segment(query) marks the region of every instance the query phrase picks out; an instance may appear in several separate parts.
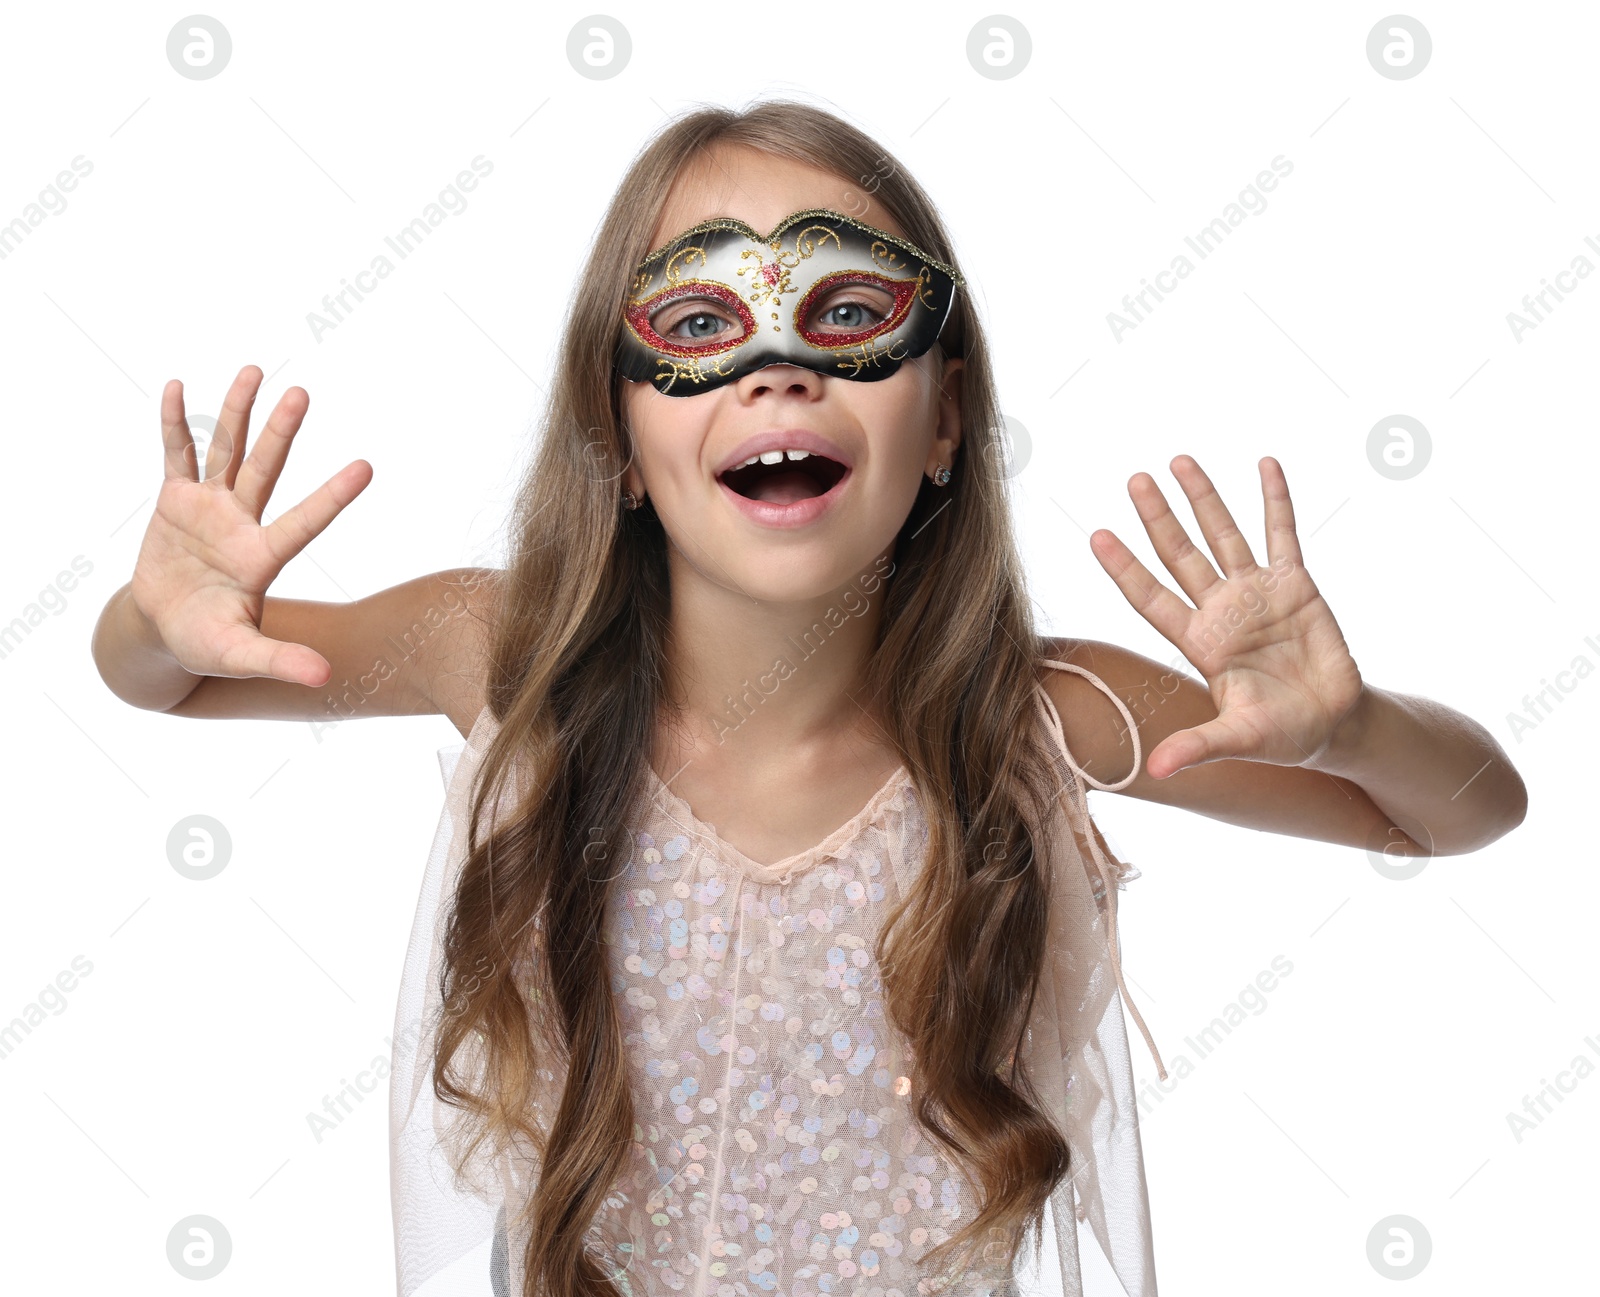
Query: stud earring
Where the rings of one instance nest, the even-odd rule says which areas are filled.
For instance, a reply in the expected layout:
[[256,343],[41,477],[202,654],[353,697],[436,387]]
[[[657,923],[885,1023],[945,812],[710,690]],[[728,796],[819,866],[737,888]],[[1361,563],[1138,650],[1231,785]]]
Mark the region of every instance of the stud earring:
[[622,502],[625,508],[632,510],[637,509],[640,505],[640,501],[631,490],[623,491],[622,498]]
[[950,468],[944,465],[939,465],[934,474],[933,479],[934,484],[942,487],[948,484],[951,478],[951,472]]

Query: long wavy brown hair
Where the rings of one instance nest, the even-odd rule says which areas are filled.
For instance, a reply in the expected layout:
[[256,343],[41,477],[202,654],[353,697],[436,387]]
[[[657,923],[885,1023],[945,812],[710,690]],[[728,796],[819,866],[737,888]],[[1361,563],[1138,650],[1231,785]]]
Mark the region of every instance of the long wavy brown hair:
[[[440,993],[452,1010],[441,1026],[432,1072],[436,1097],[468,1114],[471,1150],[537,1149],[523,1297],[618,1297],[619,1290],[588,1244],[590,1228],[625,1166],[637,1132],[602,929],[633,808],[647,789],[647,764],[661,707],[670,594],[664,529],[651,507],[621,508],[621,470],[631,453],[612,361],[628,292],[672,183],[685,163],[708,145],[747,146],[814,165],[871,191],[916,245],[951,265],[958,262],[933,202],[902,165],[853,124],[807,103],[771,99],[742,109],[701,106],[669,122],[637,154],[605,211],[561,340],[539,444],[518,494],[488,660],[487,705],[498,725],[472,794],[468,853],[448,917]],[[910,1047],[913,1116],[967,1174],[981,1207],[965,1228],[919,1259],[930,1271],[977,1247],[1014,1261],[1026,1235],[1038,1246],[1045,1203],[1068,1169],[1069,1149],[1017,1060],[1044,959],[1049,895],[1049,808],[1061,786],[1042,745],[1016,740],[1037,731],[1032,697],[1040,652],[1008,509],[999,408],[985,338],[968,294],[959,293],[932,359],[963,356],[961,457],[947,488],[924,485],[900,531],[861,699],[885,724],[911,775],[929,825],[926,862],[915,886],[886,919],[876,949],[888,1018]],[[546,1137],[532,1119],[537,1078],[557,1058],[568,1077]],[[510,817],[486,815],[516,766],[527,772]],[[452,1063],[477,1038],[482,1071],[471,1078]]]

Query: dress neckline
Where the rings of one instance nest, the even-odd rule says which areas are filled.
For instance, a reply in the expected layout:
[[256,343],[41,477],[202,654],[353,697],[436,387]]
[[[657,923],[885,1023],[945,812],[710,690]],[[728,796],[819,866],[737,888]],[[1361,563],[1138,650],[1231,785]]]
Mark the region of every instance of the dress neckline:
[[796,874],[840,853],[879,818],[892,802],[913,784],[908,767],[902,762],[859,811],[813,846],[771,864],[763,864],[752,859],[721,837],[714,825],[700,819],[686,801],[671,789],[647,760],[646,769],[655,800],[663,805],[670,817],[704,841],[716,859],[733,866],[757,883],[786,883]]

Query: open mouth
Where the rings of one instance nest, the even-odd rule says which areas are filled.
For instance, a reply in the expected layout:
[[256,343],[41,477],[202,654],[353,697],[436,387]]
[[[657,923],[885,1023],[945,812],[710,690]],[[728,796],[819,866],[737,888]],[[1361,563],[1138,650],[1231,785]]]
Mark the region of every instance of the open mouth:
[[816,453],[810,453],[799,459],[784,458],[770,464],[760,462],[730,469],[718,477],[731,490],[745,498],[782,505],[823,495],[833,488],[849,471],[845,465]]

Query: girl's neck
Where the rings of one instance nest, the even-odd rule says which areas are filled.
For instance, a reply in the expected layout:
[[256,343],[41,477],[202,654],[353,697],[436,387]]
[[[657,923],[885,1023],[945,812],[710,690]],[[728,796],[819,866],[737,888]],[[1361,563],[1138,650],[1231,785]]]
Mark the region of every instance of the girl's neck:
[[855,579],[839,591],[805,603],[784,604],[760,603],[695,577],[686,591],[675,583],[667,642],[662,718],[670,732],[662,742],[684,760],[699,754],[767,764],[774,753],[802,754],[827,752],[843,738],[868,734],[877,743],[885,733],[860,699],[865,670],[878,633],[884,589],[881,585],[869,596]]

